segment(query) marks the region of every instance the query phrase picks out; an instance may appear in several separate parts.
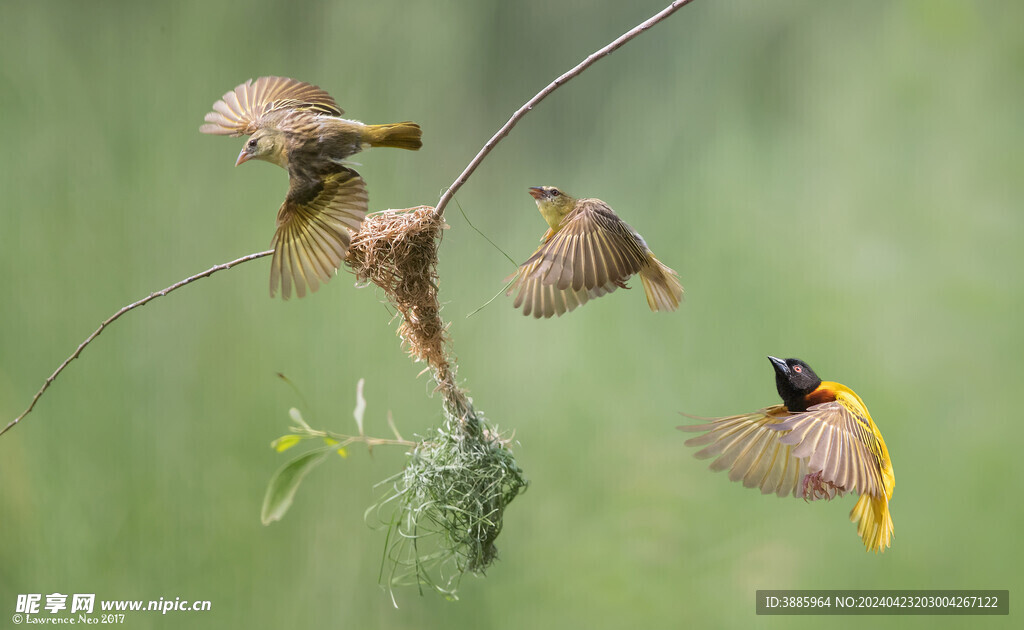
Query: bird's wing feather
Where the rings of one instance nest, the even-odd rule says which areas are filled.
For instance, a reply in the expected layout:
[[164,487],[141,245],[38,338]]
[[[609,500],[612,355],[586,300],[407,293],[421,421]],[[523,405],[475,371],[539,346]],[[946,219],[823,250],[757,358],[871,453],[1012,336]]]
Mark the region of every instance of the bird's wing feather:
[[598,199],[584,199],[577,202],[576,206],[564,219],[559,229],[530,259],[552,259],[562,262],[559,275],[550,272],[542,274],[542,281],[547,284],[556,284],[561,290],[570,286],[576,291],[603,286],[610,282],[621,283],[640,270],[647,263],[647,253],[632,229],[615,214],[608,205]]
[[767,427],[780,432],[779,443],[793,447],[793,456],[807,459],[808,470],[812,473],[820,471],[822,479],[848,491],[854,490],[860,494],[867,494],[873,497],[883,496],[882,469],[883,465],[879,443],[873,432],[870,420],[859,412],[847,401],[839,399],[809,407],[806,411],[793,414]]
[[793,455],[793,446],[781,444],[779,432],[769,427],[789,414],[783,405],[775,405],[752,413],[713,419],[706,424],[679,426],[681,430],[691,432],[705,432],[705,434],[685,441],[686,446],[705,446],[694,455],[701,459],[716,457],[709,467],[714,471],[729,470],[729,480],[741,481],[745,487],[759,488],[763,494],[776,494],[781,497],[790,495],[798,496],[802,480],[808,473],[806,460]]
[[342,168],[317,180],[304,179],[293,175],[289,193],[278,214],[277,227],[272,243],[274,253],[271,265],[270,293],[272,297],[280,286],[283,298],[289,298],[293,286],[299,298],[305,296],[307,285],[310,291],[317,291],[320,283],[329,280],[345,258],[351,241],[351,233],[358,230],[366,214],[368,199],[363,179],[353,169]]
[[343,111],[329,94],[317,86],[288,78],[270,76],[247,81],[227,93],[213,105],[214,111],[205,115],[206,123],[199,128],[202,133],[233,136],[248,135],[260,128],[270,112],[286,109],[303,109],[336,116],[342,115]]
[[[593,298],[599,297],[615,290],[619,287],[612,282],[589,290],[583,289],[577,291],[571,288],[559,289],[553,284],[544,284],[539,277],[524,279],[520,276],[517,282],[508,290],[507,295],[511,295],[518,287],[519,291],[513,302],[514,308],[522,308],[524,315],[532,315],[537,318],[549,318],[556,315],[560,316],[575,309]],[[505,279],[506,283],[515,278],[516,274]]]
[[523,305],[525,314],[546,317],[570,311],[592,298],[598,297],[625,285],[625,281],[647,264],[647,253],[629,226],[616,216],[607,205],[597,199],[584,199],[565,217],[558,231],[548,237],[528,260],[520,266],[516,283],[509,289],[508,294],[518,291],[514,304],[517,308]]

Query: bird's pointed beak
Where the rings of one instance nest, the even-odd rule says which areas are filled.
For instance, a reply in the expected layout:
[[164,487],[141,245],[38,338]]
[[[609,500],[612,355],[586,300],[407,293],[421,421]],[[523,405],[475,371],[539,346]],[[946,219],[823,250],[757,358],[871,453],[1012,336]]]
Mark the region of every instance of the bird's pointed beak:
[[252,159],[252,155],[248,151],[246,148],[243,148],[238,157],[235,165],[236,167],[249,160]]
[[546,196],[544,190],[539,187],[529,187],[529,194],[534,198],[538,200],[542,199]]
[[777,373],[783,376],[788,376],[790,369],[785,360],[772,356],[768,356],[768,358],[772,363],[774,368]]

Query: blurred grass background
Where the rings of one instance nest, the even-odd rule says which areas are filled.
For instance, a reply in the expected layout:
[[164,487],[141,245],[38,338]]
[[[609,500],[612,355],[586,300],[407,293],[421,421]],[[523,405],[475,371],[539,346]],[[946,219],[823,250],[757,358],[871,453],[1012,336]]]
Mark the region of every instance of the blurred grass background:
[[[546,184],[609,202],[681,276],[688,297],[676,314],[650,314],[638,284],[554,322],[523,318],[504,297],[468,320],[464,317],[498,291],[513,267],[450,207],[441,256],[442,296],[464,384],[489,418],[516,434],[518,459],[533,484],[511,507],[488,578],[463,580],[460,603],[400,590],[398,611],[376,583],[384,537],[362,522],[376,482],[401,469],[400,450],[360,451],[313,472],[284,521],[264,528],[258,514],[266,481],[284,459],[267,445],[286,430],[291,405],[316,427],[351,430],[355,382],[365,376],[368,431],[384,436],[388,409],[406,436],[439,423],[440,402],[400,349],[379,292],[355,289],[345,272],[310,299],[269,300],[266,259],[220,274],[124,317],[75,361],[22,425],[0,439],[0,611],[13,613],[17,593],[96,593],[98,599],[207,599],[211,613],[129,614],[128,627],[679,627],[818,627],[822,618],[753,618],[755,588],[999,588],[1022,594],[1019,393],[1022,371],[1024,135],[1024,4],[992,1],[920,0],[885,3],[697,1],[577,78],[534,110],[492,154],[456,198],[472,221],[518,261],[530,255],[545,227],[525,187]],[[288,177],[267,163],[232,168],[242,141],[199,135],[201,119],[220,95],[250,77],[276,73],[320,84],[355,118],[369,122],[418,121],[426,132],[420,153],[375,150],[357,156],[375,209],[432,204],[508,115],[556,76],[665,5],[666,1],[376,2],[247,3],[7,2],[0,5],[0,126],[1,280],[0,409],[4,423],[22,411],[44,379],[96,325],[118,307],[219,262],[267,248]],[[866,555],[847,516],[852,499],[817,504],[763,497],[708,471],[683,444],[677,411],[725,416],[776,401],[768,354],[803,357],[823,376],[852,386],[867,402],[891,449],[898,482],[892,506],[896,538],[885,555]],[[962,627],[964,618],[874,617],[878,627]],[[862,619],[832,617],[828,625],[851,627]],[[297,383],[302,398],[275,377],[278,371]],[[1015,615],[984,623],[1009,628]]]

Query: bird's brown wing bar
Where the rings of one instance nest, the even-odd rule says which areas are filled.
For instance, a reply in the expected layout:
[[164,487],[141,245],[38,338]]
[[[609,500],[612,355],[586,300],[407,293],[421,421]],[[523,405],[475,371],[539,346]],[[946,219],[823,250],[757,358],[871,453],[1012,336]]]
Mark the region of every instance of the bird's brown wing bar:
[[206,123],[199,128],[202,133],[233,136],[248,135],[260,128],[263,118],[271,112],[283,109],[309,109],[336,116],[342,115],[343,111],[329,94],[317,86],[284,77],[262,77],[246,81],[227,93],[213,105],[214,111],[205,115]]
[[566,216],[559,231],[549,237],[519,269],[518,279],[508,292],[508,296],[518,290],[514,303],[515,308],[524,307],[524,314],[545,317],[570,311],[588,300],[615,290],[646,264],[646,254],[629,226],[619,219],[604,203],[597,200],[581,200],[575,209]]
[[277,227],[272,243],[274,253],[271,265],[270,293],[272,297],[280,286],[283,299],[290,297],[293,286],[299,298],[305,296],[307,285],[310,291],[317,291],[320,283],[328,281],[345,258],[351,241],[351,233],[358,230],[367,212],[368,200],[364,181],[354,170],[343,168],[318,180],[305,180],[294,177],[287,197],[278,214]]
[[521,268],[525,277],[539,276],[543,284],[553,284],[560,290],[571,288],[576,291],[601,287],[610,283],[623,283],[646,263],[646,254],[630,229],[606,204],[595,199],[583,199],[564,219],[560,230],[547,240]]
[[742,480],[746,487],[759,487],[765,495],[774,492],[782,496],[789,494],[809,498],[803,483],[805,475],[820,473],[820,480],[829,483],[838,490],[881,497],[883,490],[879,461],[871,452],[868,440],[875,438],[862,430],[866,423],[840,402],[829,402],[810,407],[807,411],[790,414],[783,405],[772,406],[753,413],[715,419],[706,424],[678,427],[685,431],[697,432],[706,431],[704,435],[686,441],[687,446],[706,446],[695,454],[699,458],[718,457],[711,465],[712,470],[729,470],[729,478],[734,481]]
[[820,471],[822,479],[848,491],[854,490],[860,494],[867,494],[873,497],[885,496],[881,473],[882,464],[879,446],[871,428],[871,422],[837,400],[811,406],[804,412],[793,414],[768,427],[780,432],[779,443],[793,447],[792,456],[807,459],[808,470],[812,473]]
[[713,419],[706,424],[679,426],[680,430],[691,432],[705,432],[705,434],[685,441],[686,446],[705,446],[694,455],[700,459],[716,458],[709,467],[714,471],[729,470],[729,480],[741,481],[745,487],[759,488],[763,494],[776,494],[781,497],[790,495],[799,496],[802,481],[808,473],[806,460],[795,456],[791,445],[781,444],[779,431],[770,427],[790,414],[783,405],[776,405],[752,413]]
[[[589,290],[583,289],[576,291],[571,288],[559,289],[554,284],[544,284],[539,277],[525,278],[519,275],[519,280],[507,291],[508,296],[518,287],[519,291],[514,300],[513,305],[516,309],[522,307],[524,315],[532,315],[537,318],[548,318],[556,315],[560,316],[575,309],[592,298],[596,298],[611,292],[618,288],[616,284],[610,282],[606,285]],[[509,282],[515,275],[505,280]]]

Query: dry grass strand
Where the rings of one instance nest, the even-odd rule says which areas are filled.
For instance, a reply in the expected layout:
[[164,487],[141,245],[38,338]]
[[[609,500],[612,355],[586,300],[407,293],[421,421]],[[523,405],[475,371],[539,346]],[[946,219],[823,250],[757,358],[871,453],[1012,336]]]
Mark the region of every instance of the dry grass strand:
[[426,362],[437,371],[445,372],[449,370],[446,349],[448,342],[447,328],[440,316],[440,306],[438,300],[437,252],[442,232],[448,226],[430,205],[413,208],[381,211],[367,216],[360,229],[353,238],[346,261],[360,282],[371,282],[382,288],[404,319],[397,330],[413,360]]

